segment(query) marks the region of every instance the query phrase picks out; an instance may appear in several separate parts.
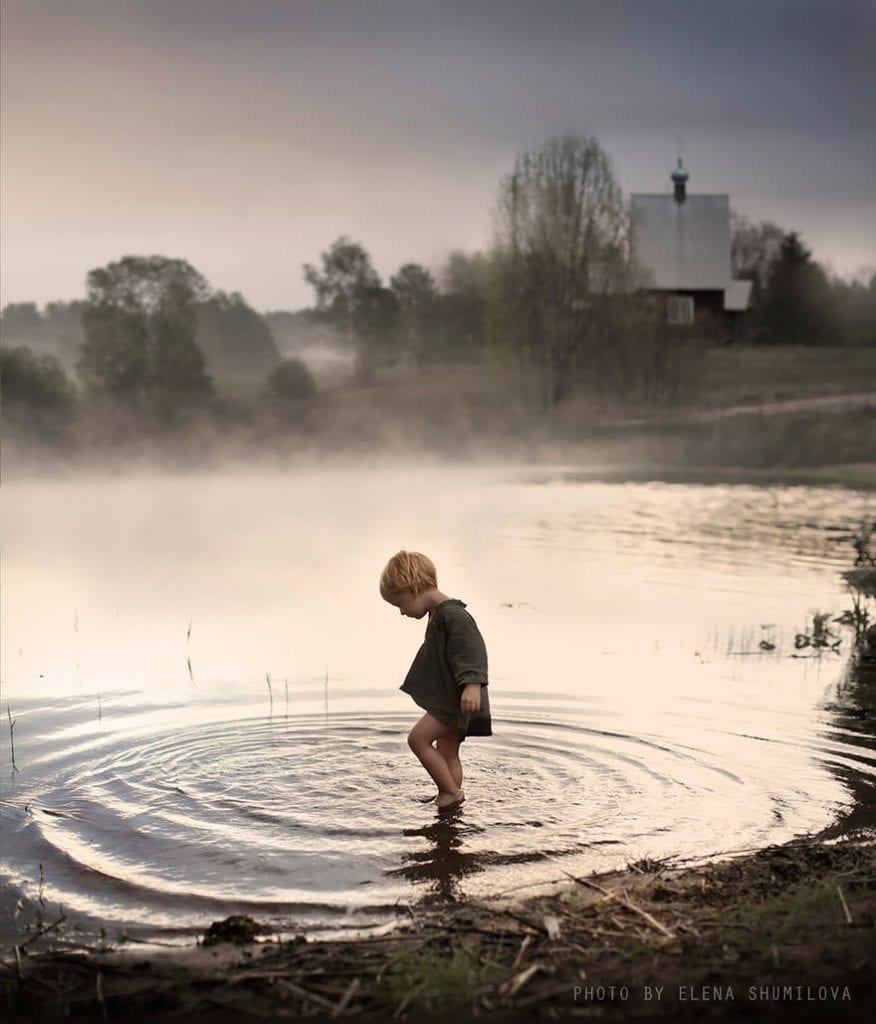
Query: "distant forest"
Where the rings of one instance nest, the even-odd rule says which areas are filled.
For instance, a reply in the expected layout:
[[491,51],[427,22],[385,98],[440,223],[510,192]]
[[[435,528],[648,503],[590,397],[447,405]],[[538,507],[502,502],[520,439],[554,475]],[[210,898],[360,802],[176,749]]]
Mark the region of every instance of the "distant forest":
[[[320,392],[339,386],[366,388],[386,373],[428,374],[430,367],[473,364],[517,367],[530,383],[534,405],[546,409],[582,392],[627,405],[693,401],[697,394],[697,366],[706,341],[670,335],[631,253],[629,214],[608,157],[593,138],[560,137],[521,155],[500,188],[496,239],[487,251],[453,254],[434,270],[411,261],[384,282],[363,243],[341,236],[301,271],[313,291],[313,305],[304,310],[257,313],[240,294],[216,291],[188,261],[162,256],[127,256],[89,272],[82,301],[8,304],[2,311],[2,380],[4,420],[56,441],[75,432],[70,425],[78,419],[92,422],[85,434],[93,440],[103,431],[123,440],[133,432],[176,428],[194,416],[212,418],[218,427],[261,416],[304,425]],[[795,231],[733,214],[731,255],[733,275],[753,281],[752,304],[734,344],[876,346],[876,272],[867,281],[838,279],[825,271]]]

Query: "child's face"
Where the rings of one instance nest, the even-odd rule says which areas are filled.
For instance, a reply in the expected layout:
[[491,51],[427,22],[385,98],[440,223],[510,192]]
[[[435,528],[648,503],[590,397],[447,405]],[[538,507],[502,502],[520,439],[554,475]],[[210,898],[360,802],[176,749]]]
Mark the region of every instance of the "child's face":
[[429,607],[424,595],[411,590],[404,590],[393,595],[387,599],[388,603],[399,609],[401,615],[418,619],[422,618],[428,611]]

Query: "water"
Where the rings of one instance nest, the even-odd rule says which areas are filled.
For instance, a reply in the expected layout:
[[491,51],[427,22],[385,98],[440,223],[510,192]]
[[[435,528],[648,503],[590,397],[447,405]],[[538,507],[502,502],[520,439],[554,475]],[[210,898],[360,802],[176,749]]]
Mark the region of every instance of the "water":
[[[9,938],[64,911],[83,932],[182,940],[231,913],[250,913],[286,932],[320,933],[379,924],[416,901],[491,896],[647,858],[703,858],[828,830],[833,835],[871,824],[876,766],[871,719],[861,716],[840,657],[794,658],[794,637],[819,609],[839,611],[850,603],[837,573],[851,563],[847,536],[872,510],[872,497],[843,489],[591,483],[563,470],[356,469],[288,473],[12,482],[4,496],[3,709],[14,716],[15,772],[6,727],[2,745],[3,930]],[[425,629],[378,599],[377,578],[388,556],[402,546],[426,551],[437,562],[442,590],[467,602],[489,644],[495,736],[463,744],[468,802],[446,818],[421,801],[432,786],[404,742],[418,711],[397,688]]]

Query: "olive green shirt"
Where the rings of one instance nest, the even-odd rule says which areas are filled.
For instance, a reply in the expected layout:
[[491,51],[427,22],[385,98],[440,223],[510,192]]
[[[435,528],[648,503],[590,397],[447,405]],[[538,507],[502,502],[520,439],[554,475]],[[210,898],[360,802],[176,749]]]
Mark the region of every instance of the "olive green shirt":
[[[474,619],[466,610],[465,604],[457,599],[449,599],[434,607],[427,626],[423,644],[419,649],[400,689],[410,695],[417,704],[440,721],[449,724],[456,718],[461,740],[467,735],[492,735],[488,691],[488,667],[485,643]],[[479,683],[481,687],[481,706],[479,711],[470,716],[461,715],[459,705],[462,688],[471,683]]]

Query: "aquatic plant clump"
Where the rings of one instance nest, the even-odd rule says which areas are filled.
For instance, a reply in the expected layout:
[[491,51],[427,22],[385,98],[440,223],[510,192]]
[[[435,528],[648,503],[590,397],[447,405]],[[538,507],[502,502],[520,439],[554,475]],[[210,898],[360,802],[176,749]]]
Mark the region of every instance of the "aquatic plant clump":
[[812,623],[807,631],[796,634],[795,639],[795,650],[810,648],[817,652],[828,650],[837,653],[842,643],[842,636],[833,629],[831,623],[839,620],[832,619],[830,613],[814,612],[812,619]]

